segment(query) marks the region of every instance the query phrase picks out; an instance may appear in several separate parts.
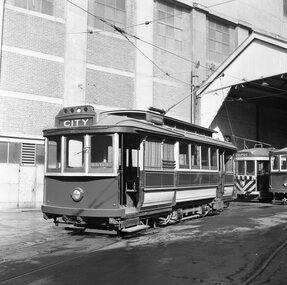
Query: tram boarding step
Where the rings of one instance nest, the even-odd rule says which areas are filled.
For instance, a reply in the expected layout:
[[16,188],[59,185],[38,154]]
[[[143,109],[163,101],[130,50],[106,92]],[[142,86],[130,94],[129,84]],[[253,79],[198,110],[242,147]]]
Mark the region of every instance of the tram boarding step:
[[135,226],[127,228],[120,230],[124,233],[131,233],[139,231],[146,229],[147,229],[151,226],[147,225],[138,225],[136,226]]

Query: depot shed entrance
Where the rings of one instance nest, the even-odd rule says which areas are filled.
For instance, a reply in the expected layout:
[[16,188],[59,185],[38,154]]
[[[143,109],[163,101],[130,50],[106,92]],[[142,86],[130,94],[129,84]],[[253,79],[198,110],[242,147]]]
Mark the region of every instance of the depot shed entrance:
[[218,136],[222,136],[229,139],[240,149],[254,147],[255,144],[262,143],[266,146],[271,145],[277,147],[283,147],[287,146],[287,42],[282,40],[256,33],[252,33],[249,38],[238,47],[235,51],[208,79],[196,93],[199,109],[199,124],[205,127],[209,127],[218,131]]

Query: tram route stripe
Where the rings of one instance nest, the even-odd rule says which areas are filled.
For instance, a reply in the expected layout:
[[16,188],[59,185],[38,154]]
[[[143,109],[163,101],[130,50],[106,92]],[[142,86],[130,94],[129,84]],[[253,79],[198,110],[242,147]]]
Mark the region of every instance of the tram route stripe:
[[246,193],[250,193],[256,189],[256,184],[254,180],[253,180],[251,181],[250,181],[242,187],[239,182],[236,181],[235,186],[236,184],[236,188],[240,191],[244,191]]

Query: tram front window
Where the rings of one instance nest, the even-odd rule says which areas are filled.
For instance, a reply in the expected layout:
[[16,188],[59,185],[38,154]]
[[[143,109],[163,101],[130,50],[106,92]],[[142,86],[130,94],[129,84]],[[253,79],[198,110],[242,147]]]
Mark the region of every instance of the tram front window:
[[279,156],[272,156],[271,159],[271,170],[274,171],[279,171]]
[[113,172],[113,137],[112,135],[108,135],[98,134],[100,135],[95,135],[91,136],[91,153],[90,160],[91,158],[90,164],[92,173],[93,172]]
[[60,171],[61,165],[61,137],[54,137],[48,139],[47,146],[48,153],[47,154],[47,170],[50,171],[55,172]]
[[253,161],[246,161],[246,175],[254,175],[255,173],[255,162]]
[[236,165],[237,167],[237,175],[245,175],[245,162],[243,161],[237,161]]
[[287,170],[287,156],[286,155],[282,155],[281,158],[281,170]]
[[66,140],[66,155],[65,159],[66,163],[66,171],[84,171],[84,155],[85,151],[84,144],[84,136],[75,136],[71,137],[67,137]]

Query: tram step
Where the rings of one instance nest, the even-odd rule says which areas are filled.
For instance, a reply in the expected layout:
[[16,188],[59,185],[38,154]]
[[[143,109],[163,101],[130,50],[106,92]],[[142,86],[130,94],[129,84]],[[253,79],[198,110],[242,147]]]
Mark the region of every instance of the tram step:
[[135,226],[127,228],[122,229],[122,232],[127,233],[131,233],[139,231],[146,229],[147,229],[151,226],[145,225],[139,225]]

